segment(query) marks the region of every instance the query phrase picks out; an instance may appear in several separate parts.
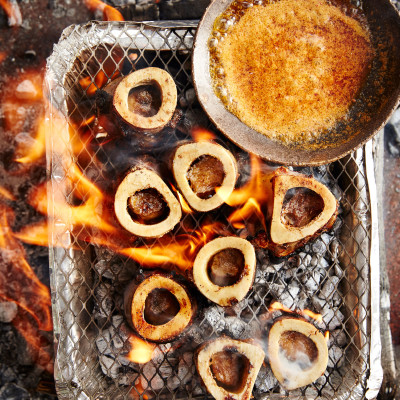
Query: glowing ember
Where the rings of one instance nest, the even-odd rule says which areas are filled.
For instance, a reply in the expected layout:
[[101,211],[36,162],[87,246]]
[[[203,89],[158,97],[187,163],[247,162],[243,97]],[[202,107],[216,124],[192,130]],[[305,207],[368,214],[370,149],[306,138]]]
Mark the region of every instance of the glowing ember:
[[99,10],[103,12],[103,19],[106,21],[124,21],[124,19],[122,15],[119,11],[112,7],[99,0],[84,0],[85,4],[89,10],[94,11]]
[[147,342],[140,338],[132,335],[129,339],[131,345],[131,349],[127,357],[131,361],[136,363],[143,364],[148,362],[152,359],[154,351],[157,346],[153,343]]
[[[8,283],[0,285],[0,297],[7,301],[16,303],[21,311],[30,315],[30,318],[24,318],[21,312],[12,322],[31,346],[39,350],[41,348],[39,330],[48,331],[52,331],[52,322],[50,310],[51,303],[49,289],[39,281],[26,260],[25,252],[22,246],[14,237],[8,223],[7,216],[12,216],[12,210],[0,205],[0,257],[4,264],[5,269],[3,272],[5,280],[8,274],[12,277]],[[52,372],[52,366],[49,354],[47,354],[38,362],[45,368]]]
[[20,9],[16,0],[0,0],[0,7],[2,7],[8,18],[8,22],[9,26],[20,26],[22,23],[22,17]]

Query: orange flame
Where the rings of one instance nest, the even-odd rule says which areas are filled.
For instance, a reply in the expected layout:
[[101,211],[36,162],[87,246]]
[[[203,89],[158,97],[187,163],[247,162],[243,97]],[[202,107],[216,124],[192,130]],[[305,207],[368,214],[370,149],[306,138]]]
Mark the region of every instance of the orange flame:
[[122,15],[119,11],[112,7],[99,0],[85,0],[86,5],[89,10],[94,11],[99,10],[103,12],[103,19],[106,21],[124,21],[124,19]]
[[155,267],[156,266],[162,266],[165,264],[171,264],[176,266],[180,269],[184,271],[192,267],[193,261],[197,253],[201,247],[215,236],[222,231],[222,223],[214,222],[216,223],[205,224],[198,230],[191,234],[186,234],[178,235],[173,242],[164,244],[156,244],[152,246],[134,247],[122,249],[115,249],[120,253],[133,259],[145,266]]
[[[89,76],[84,77],[79,80],[79,83],[83,90],[85,90],[87,95],[90,96],[94,95],[96,91],[104,86],[108,82],[108,78],[105,72],[101,70],[95,75],[94,82],[93,82],[91,77]],[[109,78],[112,80],[118,77],[120,73],[118,72],[120,71],[115,71],[111,77]]]
[[171,184],[171,186],[172,190],[176,193],[182,209],[184,213],[188,214],[192,214],[193,212],[193,211],[190,207],[181,193]]
[[1,196],[8,200],[13,201],[15,200],[14,196],[6,189],[0,186],[0,196]]
[[269,310],[270,312],[277,311],[281,311],[294,314],[295,313],[300,314],[304,316],[306,316],[312,319],[321,324],[323,321],[322,315],[320,314],[315,313],[310,310],[306,309],[303,310],[297,309],[294,311],[286,307],[280,303],[279,302],[275,302],[270,305]]
[[204,128],[198,127],[197,127],[192,130],[191,134],[195,142],[203,141],[207,141],[214,140],[216,137],[216,135],[212,132]]
[[267,201],[270,196],[268,181],[270,180],[271,171],[263,171],[263,165],[261,160],[256,155],[250,155],[251,169],[251,174],[247,183],[243,186],[235,190],[228,196],[224,196],[221,192],[223,188],[216,189],[217,192],[222,194],[223,198],[228,197],[226,201],[227,204],[233,207],[244,204],[250,198],[254,198],[257,203],[261,204]]
[[44,157],[45,153],[45,142],[46,122],[45,118],[42,116],[39,122],[35,137],[34,136],[33,145],[28,148],[25,148],[25,155],[15,160],[23,164],[32,163]]
[[[16,303],[20,309],[30,315],[30,319],[23,318],[20,314],[13,320],[13,323],[31,346],[39,350],[41,348],[38,330],[52,331],[52,322],[50,310],[51,301],[48,288],[40,282],[26,260],[24,248],[14,237],[8,223],[7,215],[12,215],[12,210],[0,205],[0,253],[6,269],[8,264],[12,269],[12,281],[0,286],[0,297],[7,301]],[[48,369],[51,373],[52,367],[50,360],[50,356],[47,354],[39,361],[43,367]]]
[[11,26],[20,26],[22,23],[22,17],[20,9],[17,2],[15,1],[4,0],[0,0],[0,7],[2,7],[8,18],[8,24]]
[[330,332],[328,331],[326,331],[324,336],[326,341],[328,342],[330,338]]
[[310,310],[304,309],[306,310],[301,310],[301,313],[306,316],[310,317],[310,318],[315,320],[316,322],[321,323],[323,322],[322,316],[321,314],[317,314],[313,312]]
[[244,221],[248,219],[251,215],[256,215],[257,219],[260,220],[263,227],[266,231],[266,224],[264,214],[261,209],[261,207],[257,200],[251,197],[247,201],[242,207],[234,211],[228,218],[228,219],[234,228],[239,229],[246,227],[244,223],[239,221]]
[[153,343],[148,342],[136,336],[132,335],[129,339],[131,345],[131,349],[127,357],[130,361],[140,364],[143,364],[148,362],[152,359],[153,355],[156,345]]
[[289,313],[293,313],[294,312],[290,309],[286,307],[282,304],[278,302],[275,302],[271,304],[268,310],[271,312],[276,311],[281,311]]

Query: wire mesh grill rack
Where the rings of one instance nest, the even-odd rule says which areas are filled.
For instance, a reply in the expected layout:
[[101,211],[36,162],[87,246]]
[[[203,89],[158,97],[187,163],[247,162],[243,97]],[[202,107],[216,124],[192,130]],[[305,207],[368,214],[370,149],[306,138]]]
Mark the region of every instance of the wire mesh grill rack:
[[[189,21],[152,23],[95,23],[67,28],[48,62],[46,81],[50,105],[48,112],[51,127],[46,139],[50,182],[48,189],[51,239],[50,255],[54,329],[57,348],[55,377],[59,399],[176,399],[209,398],[194,367],[194,350],[202,342],[225,334],[237,339],[258,338],[265,339],[270,321],[278,315],[269,311],[270,304],[276,300],[292,310],[306,308],[322,315],[322,322],[314,322],[319,328],[330,331],[328,368],[324,375],[311,385],[287,393],[275,379],[267,363],[260,369],[253,392],[255,399],[301,398],[360,399],[368,397],[369,379],[379,373],[379,354],[372,338],[379,334],[379,323],[371,316],[380,294],[371,291],[370,250],[373,220],[371,214],[370,181],[364,164],[373,157],[363,149],[330,165],[313,168],[301,168],[301,172],[311,174],[328,186],[340,202],[339,217],[331,232],[325,233],[288,257],[276,259],[265,250],[257,249],[257,271],[253,288],[241,303],[225,309],[203,299],[195,322],[182,338],[177,341],[157,346],[151,361],[141,364],[130,361],[127,356],[131,348],[130,338],[133,334],[125,320],[123,309],[123,291],[131,280],[143,273],[143,265],[100,243],[111,242],[107,229],[101,230],[98,224],[110,209],[99,200],[112,194],[121,175],[139,156],[151,154],[153,159],[163,162],[181,140],[190,139],[191,127],[199,125],[214,130],[197,101],[191,80],[191,51],[196,24]],[[146,66],[156,66],[166,70],[174,77],[178,91],[178,108],[183,111],[184,129],[171,129],[160,139],[126,136],[102,137],[96,120],[93,94],[96,89],[116,76],[117,71],[123,75]],[[172,238],[177,239],[182,226],[200,233],[208,218],[226,222],[226,229],[241,236],[248,234],[231,226],[227,219],[228,207],[224,206],[211,214],[184,214],[180,226],[173,231]],[[249,155],[215,132],[218,141],[230,149],[238,160],[240,176],[238,185],[244,184],[250,173]],[[97,196],[99,202],[85,222],[75,223],[75,211]],[[163,239],[135,242],[135,246],[149,246],[161,243]],[[91,241],[101,231],[102,241]],[[266,170],[277,167],[262,163]]]

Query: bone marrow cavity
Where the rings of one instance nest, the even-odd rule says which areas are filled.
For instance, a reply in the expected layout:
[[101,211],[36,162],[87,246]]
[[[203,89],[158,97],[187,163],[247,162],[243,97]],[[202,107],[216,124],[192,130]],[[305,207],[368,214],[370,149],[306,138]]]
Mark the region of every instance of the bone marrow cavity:
[[141,116],[148,118],[153,116],[157,114],[161,106],[162,102],[162,94],[160,85],[155,81],[150,81],[149,83],[143,84],[130,89],[128,96],[128,107],[130,111]]
[[321,196],[312,190],[304,187],[295,187],[297,188],[292,188],[286,192],[282,207],[281,216],[281,220],[284,224],[295,227],[302,227],[308,224],[319,215],[320,215],[324,208],[324,201]]
[[138,191],[128,199],[128,208],[133,220],[139,223],[147,224],[149,225],[157,223],[167,218],[170,210],[163,196],[154,188],[151,188]]
[[226,349],[212,355],[210,367],[213,375],[218,386],[223,388],[229,392],[234,393],[240,393],[242,390],[247,378],[250,365],[249,359],[235,349]]
[[179,313],[180,307],[178,300],[176,298],[169,290],[161,288],[157,288],[150,292],[145,301],[144,316],[145,319],[149,324],[158,326],[163,325],[170,321]]
[[318,357],[318,351],[316,346],[314,342],[309,338],[303,334],[299,332],[293,331],[287,331],[282,333],[279,342],[279,354],[291,363],[295,364],[302,370],[307,370],[314,364]]
[[225,177],[224,168],[222,162],[215,157],[208,155],[204,155],[197,158],[191,165],[187,173],[187,178],[192,189],[197,196],[203,199],[211,198],[215,193],[216,188],[221,187]]
[[232,285],[240,279],[244,269],[244,255],[240,250],[232,248],[228,248],[220,251],[213,256],[208,263],[208,274],[210,279],[215,285],[223,287]]

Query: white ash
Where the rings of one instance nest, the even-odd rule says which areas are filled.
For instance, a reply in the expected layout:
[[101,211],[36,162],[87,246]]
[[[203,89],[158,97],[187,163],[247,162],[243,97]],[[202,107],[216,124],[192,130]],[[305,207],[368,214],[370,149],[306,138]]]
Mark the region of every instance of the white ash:
[[211,307],[207,309],[206,309],[204,313],[204,317],[207,322],[208,322],[215,332],[216,333],[220,333],[225,329],[226,323],[223,312],[222,312],[216,307]]
[[173,373],[173,367],[170,360],[163,360],[161,363],[154,359],[153,360],[145,364],[142,369],[140,379],[141,384],[144,389],[148,387],[154,390],[161,390],[165,386],[165,382]]
[[114,301],[113,297],[114,291],[113,287],[110,283],[104,282],[100,282],[98,286],[95,289],[96,302],[94,307],[95,311],[96,317],[100,317],[107,318],[111,315],[114,307]]
[[225,331],[234,339],[243,339],[241,340],[252,338],[260,337],[260,328],[259,324],[255,321],[253,321],[248,324],[244,321],[236,317],[226,317],[226,327]]
[[124,265],[120,262],[108,262],[104,260],[100,260],[94,264],[94,267],[100,276],[115,281],[122,283],[127,282],[132,279],[133,273],[136,269],[134,267],[132,272]]
[[344,320],[344,316],[340,311],[338,308],[331,308],[325,307],[322,311],[322,317],[323,321],[321,325],[318,322],[319,327],[325,330],[333,331],[334,330],[342,326]]
[[335,276],[333,276],[328,278],[328,280],[324,283],[320,292],[318,295],[318,297],[327,301],[332,299],[334,293],[336,293],[337,287],[340,280],[341,279]]
[[10,323],[16,316],[18,312],[18,307],[16,303],[12,302],[0,302],[0,322],[5,323]]
[[313,255],[311,260],[310,265],[312,267],[317,267],[323,269],[328,269],[329,265],[330,265],[328,261],[321,255]]
[[328,353],[328,368],[334,368],[339,369],[343,366],[345,359],[344,355],[344,351],[339,347],[335,345],[331,345],[333,346],[329,346]]
[[254,386],[256,392],[260,394],[268,392],[275,388],[278,384],[278,382],[273,373],[269,365],[262,365],[256,379]]
[[330,332],[330,342],[334,344],[336,344],[341,347],[343,347],[346,345],[347,341],[346,335],[344,331],[341,329],[337,329]]

